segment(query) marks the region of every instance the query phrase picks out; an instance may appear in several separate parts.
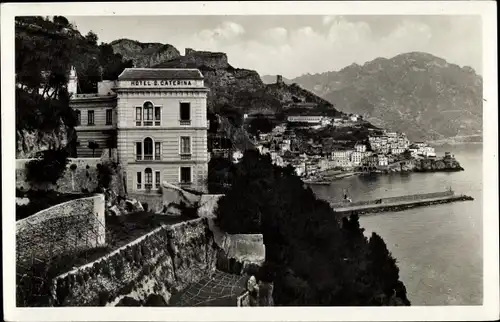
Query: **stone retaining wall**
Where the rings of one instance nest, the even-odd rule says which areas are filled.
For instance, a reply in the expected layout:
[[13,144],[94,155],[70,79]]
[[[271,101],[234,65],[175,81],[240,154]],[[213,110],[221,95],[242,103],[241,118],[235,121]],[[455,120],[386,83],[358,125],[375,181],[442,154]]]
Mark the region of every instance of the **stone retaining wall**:
[[29,217],[16,222],[16,261],[18,265],[30,264],[33,256],[40,260],[44,260],[49,259],[56,255],[69,254],[76,253],[82,250],[94,248],[105,244],[105,232],[104,195],[100,194],[95,196],[72,200],[43,210]]
[[93,262],[56,277],[52,282],[51,294],[53,306],[115,306],[123,297],[131,297],[139,303],[144,303],[150,294],[162,296],[167,304],[173,292],[180,291],[190,284],[200,280],[204,276],[215,270],[216,248],[205,217],[169,226],[163,226],[123,247]]

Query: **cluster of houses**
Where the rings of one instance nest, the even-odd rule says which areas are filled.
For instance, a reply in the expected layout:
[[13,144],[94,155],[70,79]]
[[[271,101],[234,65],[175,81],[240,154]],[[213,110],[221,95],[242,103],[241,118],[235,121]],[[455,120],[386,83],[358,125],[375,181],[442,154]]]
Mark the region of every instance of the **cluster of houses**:
[[[359,118],[353,115],[339,119],[320,116],[290,116],[287,123],[276,126],[271,133],[262,133],[257,137],[256,148],[263,154],[269,154],[274,164],[281,166],[291,165],[296,169],[296,173],[301,176],[309,176],[328,169],[351,170],[363,167],[371,169],[377,169],[386,167],[392,163],[399,161],[405,151],[410,152],[413,158],[425,157],[432,158],[436,156],[434,149],[423,142],[416,142],[412,144],[404,133],[384,131],[380,134],[370,134],[365,142],[350,142],[347,147],[326,153],[299,153],[295,147],[297,143],[293,130],[287,130],[287,124],[296,122],[307,123],[309,127],[339,124],[343,122],[357,122]],[[313,143],[309,142],[310,148]]]

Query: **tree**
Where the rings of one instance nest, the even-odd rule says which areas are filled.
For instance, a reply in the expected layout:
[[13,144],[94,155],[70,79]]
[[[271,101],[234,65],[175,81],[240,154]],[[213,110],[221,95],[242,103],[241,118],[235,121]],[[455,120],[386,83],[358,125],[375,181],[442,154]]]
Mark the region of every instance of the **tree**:
[[69,162],[68,157],[68,152],[64,149],[55,149],[53,150],[48,150],[37,153],[36,158],[30,161],[26,165],[26,171],[27,169],[26,177],[29,182],[41,184],[48,183],[56,184],[57,181],[62,175],[65,172],[67,163]]
[[250,133],[255,135],[260,132],[263,133],[268,133],[272,131],[273,127],[274,127],[272,122],[266,117],[264,115],[260,114],[250,121],[249,127],[249,131]]
[[87,148],[92,149],[92,156],[94,157],[95,150],[99,148],[99,144],[98,143],[94,141],[90,141]]
[[411,150],[410,152],[407,148],[402,154],[402,155],[404,159],[408,160],[412,159],[412,157]]
[[[278,305],[395,305],[399,303],[410,304],[402,299],[406,294],[395,273],[396,263],[378,240],[374,240],[371,247],[364,235],[357,216],[344,219],[341,227],[340,219],[327,202],[317,199],[312,190],[304,188],[303,183],[295,174],[292,167],[283,168],[272,165],[269,156],[262,156],[258,152],[250,150],[245,152],[242,160],[231,168],[231,189],[219,200],[217,213],[218,223],[222,229],[230,233],[262,233],[266,247],[266,264],[264,270],[257,275],[274,282],[273,298]],[[375,265],[382,264],[382,269],[370,269]]]

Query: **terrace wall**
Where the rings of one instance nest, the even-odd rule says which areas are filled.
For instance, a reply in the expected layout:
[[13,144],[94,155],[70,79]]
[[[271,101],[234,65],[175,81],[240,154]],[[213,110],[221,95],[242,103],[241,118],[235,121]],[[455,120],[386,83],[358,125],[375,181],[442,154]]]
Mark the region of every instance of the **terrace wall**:
[[43,210],[27,218],[17,221],[16,226],[16,265],[30,264],[33,256],[42,261],[49,259],[56,255],[71,254],[87,249],[91,249],[105,244],[105,216],[104,195],[100,194],[95,196],[72,200]]
[[207,218],[201,218],[169,226],[163,226],[123,247],[93,262],[61,275],[53,280],[51,290],[53,306],[114,306],[124,297],[130,297],[142,303],[153,293],[162,296],[167,304],[172,294],[199,280],[208,273],[215,270],[216,256],[216,248],[212,234],[208,228]]

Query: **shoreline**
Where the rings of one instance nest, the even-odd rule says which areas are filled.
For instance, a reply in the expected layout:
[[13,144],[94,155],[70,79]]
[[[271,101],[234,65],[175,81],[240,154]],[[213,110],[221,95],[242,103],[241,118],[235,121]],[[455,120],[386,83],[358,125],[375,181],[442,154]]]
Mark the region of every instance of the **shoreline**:
[[446,173],[466,171],[463,167],[458,168],[449,168],[436,170],[434,169],[417,169],[398,171],[383,170],[366,172],[347,172],[339,174],[326,178],[318,179],[320,180],[302,179],[305,184],[312,185],[328,185],[336,181],[348,178],[355,176],[364,175],[387,175],[401,173],[399,174],[418,173],[435,173],[442,172]]

